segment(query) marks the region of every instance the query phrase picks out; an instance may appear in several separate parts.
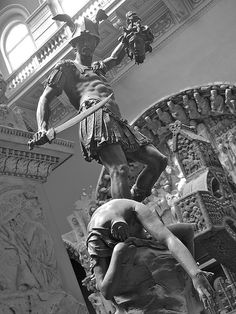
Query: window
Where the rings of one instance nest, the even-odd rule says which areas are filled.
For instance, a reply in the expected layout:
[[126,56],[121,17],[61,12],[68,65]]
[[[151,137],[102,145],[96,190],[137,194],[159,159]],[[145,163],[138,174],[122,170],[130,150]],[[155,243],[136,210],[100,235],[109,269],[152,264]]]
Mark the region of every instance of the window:
[[77,1],[73,0],[60,0],[60,3],[62,8],[64,12],[72,17],[73,16],[90,0],[81,0]]
[[10,25],[8,25],[4,38],[4,49],[6,61],[9,71],[11,72],[15,70],[23,63],[34,53],[35,49],[35,45],[27,27],[24,23],[20,22],[14,22]]

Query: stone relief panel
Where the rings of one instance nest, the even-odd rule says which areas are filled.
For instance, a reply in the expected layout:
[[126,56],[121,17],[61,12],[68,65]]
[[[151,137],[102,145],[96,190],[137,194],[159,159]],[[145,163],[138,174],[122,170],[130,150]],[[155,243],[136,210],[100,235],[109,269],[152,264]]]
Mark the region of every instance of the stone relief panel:
[[[10,175],[20,176],[27,177],[40,180],[45,182],[49,174],[53,168],[57,164],[59,160],[57,157],[35,153],[23,151],[16,149],[7,148],[3,147],[0,147],[0,173]],[[0,134],[1,132],[1,126],[0,128]]]
[[16,313],[23,314],[32,312],[37,313],[87,313],[86,307],[80,304],[71,296],[62,290],[62,285],[55,258],[53,241],[47,229],[44,217],[43,210],[34,185],[30,184],[25,186],[9,184],[3,178],[0,183],[0,262],[1,266],[0,273],[0,313]]
[[20,112],[15,107],[15,110],[14,111],[9,108],[6,104],[0,104],[0,125],[18,129],[25,130],[27,129]]

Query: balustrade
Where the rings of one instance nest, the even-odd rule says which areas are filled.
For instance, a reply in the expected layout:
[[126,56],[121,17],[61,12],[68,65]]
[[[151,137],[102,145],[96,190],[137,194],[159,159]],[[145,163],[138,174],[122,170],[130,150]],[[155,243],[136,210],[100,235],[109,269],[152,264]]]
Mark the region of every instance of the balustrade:
[[[61,55],[60,53],[66,41],[70,35],[68,31],[67,26],[64,24],[55,32],[53,36],[46,41],[37,51],[8,78],[7,81],[8,88],[6,94],[8,98],[12,96],[16,93],[19,87],[20,87],[33,75],[43,66],[46,66],[53,56],[58,55],[58,59],[60,59]],[[114,0],[100,0],[96,1],[90,1],[81,9],[76,13],[73,19],[80,24],[80,21],[82,21],[82,17],[86,16],[91,19],[94,18],[96,13],[99,8],[105,9],[112,3],[118,1]]]

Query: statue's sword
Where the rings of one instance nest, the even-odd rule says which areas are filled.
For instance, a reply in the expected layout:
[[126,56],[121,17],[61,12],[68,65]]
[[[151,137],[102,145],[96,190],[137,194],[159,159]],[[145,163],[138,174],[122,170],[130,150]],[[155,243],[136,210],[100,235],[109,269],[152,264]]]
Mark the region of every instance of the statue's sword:
[[[54,128],[50,128],[45,134],[47,142],[51,142],[56,136],[59,133],[71,127],[80,122],[87,117],[105,105],[109,100],[112,97],[113,93],[107,97],[99,102],[98,103],[82,112],[69,120]],[[32,139],[28,141],[28,143],[29,149],[32,150],[36,144],[37,145],[38,145],[36,139]]]

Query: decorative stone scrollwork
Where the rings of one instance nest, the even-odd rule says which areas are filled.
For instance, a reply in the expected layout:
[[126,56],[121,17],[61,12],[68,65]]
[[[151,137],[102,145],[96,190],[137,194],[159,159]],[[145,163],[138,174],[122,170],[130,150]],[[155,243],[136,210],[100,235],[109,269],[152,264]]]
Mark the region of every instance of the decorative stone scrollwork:
[[[195,238],[202,243],[210,254],[219,262],[226,266],[233,271],[236,271],[236,267],[234,261],[236,257],[236,215],[235,198],[225,172],[210,143],[191,132],[186,133],[185,128],[179,128],[178,133],[174,132],[174,150],[181,168],[187,180],[183,188],[181,197],[175,203],[175,207],[179,221],[195,224]],[[191,160],[184,157],[191,156]]]
[[[53,153],[51,149],[50,153],[45,149],[40,152],[33,152],[29,151],[27,146],[27,142],[31,135],[28,131],[11,128],[10,127],[0,126],[0,134],[1,138],[0,145],[0,173],[4,175],[24,177],[38,180],[44,182],[46,181],[48,176],[53,169],[58,166],[61,161],[66,155],[68,156],[70,151],[72,151],[73,143],[60,139],[56,140],[54,144],[62,146],[62,153],[57,152]],[[68,149],[68,153],[66,152]]]
[[22,151],[20,150],[15,150],[7,148],[0,148],[0,172],[3,174],[32,178],[44,181],[46,180],[53,167],[55,167],[58,162],[59,161],[57,157],[40,154]]
[[236,298],[235,282],[235,278],[230,278],[233,276],[229,276],[229,272],[224,268],[226,267],[222,267],[224,272],[226,272],[226,278],[221,273],[214,281],[213,286],[216,292],[216,302],[218,306],[218,313],[232,313],[232,311],[236,309],[235,296]]

